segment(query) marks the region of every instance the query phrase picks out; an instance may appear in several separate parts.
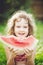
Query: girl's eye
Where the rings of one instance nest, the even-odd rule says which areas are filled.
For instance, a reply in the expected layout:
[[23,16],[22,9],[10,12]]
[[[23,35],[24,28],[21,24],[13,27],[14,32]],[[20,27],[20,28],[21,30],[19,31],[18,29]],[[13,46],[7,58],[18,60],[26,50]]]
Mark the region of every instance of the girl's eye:
[[27,26],[24,26],[24,28],[27,28]]
[[20,26],[17,26],[17,28],[20,28]]

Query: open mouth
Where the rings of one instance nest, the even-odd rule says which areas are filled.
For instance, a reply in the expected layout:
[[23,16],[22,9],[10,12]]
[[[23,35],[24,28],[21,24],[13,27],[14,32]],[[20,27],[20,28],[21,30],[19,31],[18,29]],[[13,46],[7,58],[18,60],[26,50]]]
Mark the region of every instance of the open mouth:
[[19,33],[19,35],[24,35],[26,33]]

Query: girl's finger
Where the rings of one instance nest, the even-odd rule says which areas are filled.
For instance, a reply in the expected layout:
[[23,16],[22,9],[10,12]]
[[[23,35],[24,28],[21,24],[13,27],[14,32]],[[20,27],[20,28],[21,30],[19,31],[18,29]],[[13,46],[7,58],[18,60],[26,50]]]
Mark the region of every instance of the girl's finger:
[[27,56],[31,55],[30,50],[26,49],[24,50]]

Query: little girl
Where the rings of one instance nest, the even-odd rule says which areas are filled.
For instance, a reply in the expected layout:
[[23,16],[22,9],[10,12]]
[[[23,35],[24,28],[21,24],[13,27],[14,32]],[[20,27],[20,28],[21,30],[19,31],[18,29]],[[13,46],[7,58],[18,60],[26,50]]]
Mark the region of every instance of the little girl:
[[[34,21],[35,22],[33,17],[29,12],[29,14],[24,11],[19,11],[15,13],[14,13],[10,19],[8,20],[7,29],[7,35],[12,35],[18,38],[22,39],[26,38],[31,35],[35,36],[36,28]],[[24,53],[24,50],[19,51],[21,50],[14,51],[12,48],[5,47],[7,59],[7,65],[34,65],[35,53],[36,49],[35,51],[35,47],[33,50],[26,49]]]

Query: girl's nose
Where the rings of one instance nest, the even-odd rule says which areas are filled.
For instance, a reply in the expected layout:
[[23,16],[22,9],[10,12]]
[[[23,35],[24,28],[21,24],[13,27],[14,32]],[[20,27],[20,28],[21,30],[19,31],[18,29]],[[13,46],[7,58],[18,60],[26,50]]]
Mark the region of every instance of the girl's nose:
[[19,29],[22,31],[24,31],[24,28],[22,27]]

